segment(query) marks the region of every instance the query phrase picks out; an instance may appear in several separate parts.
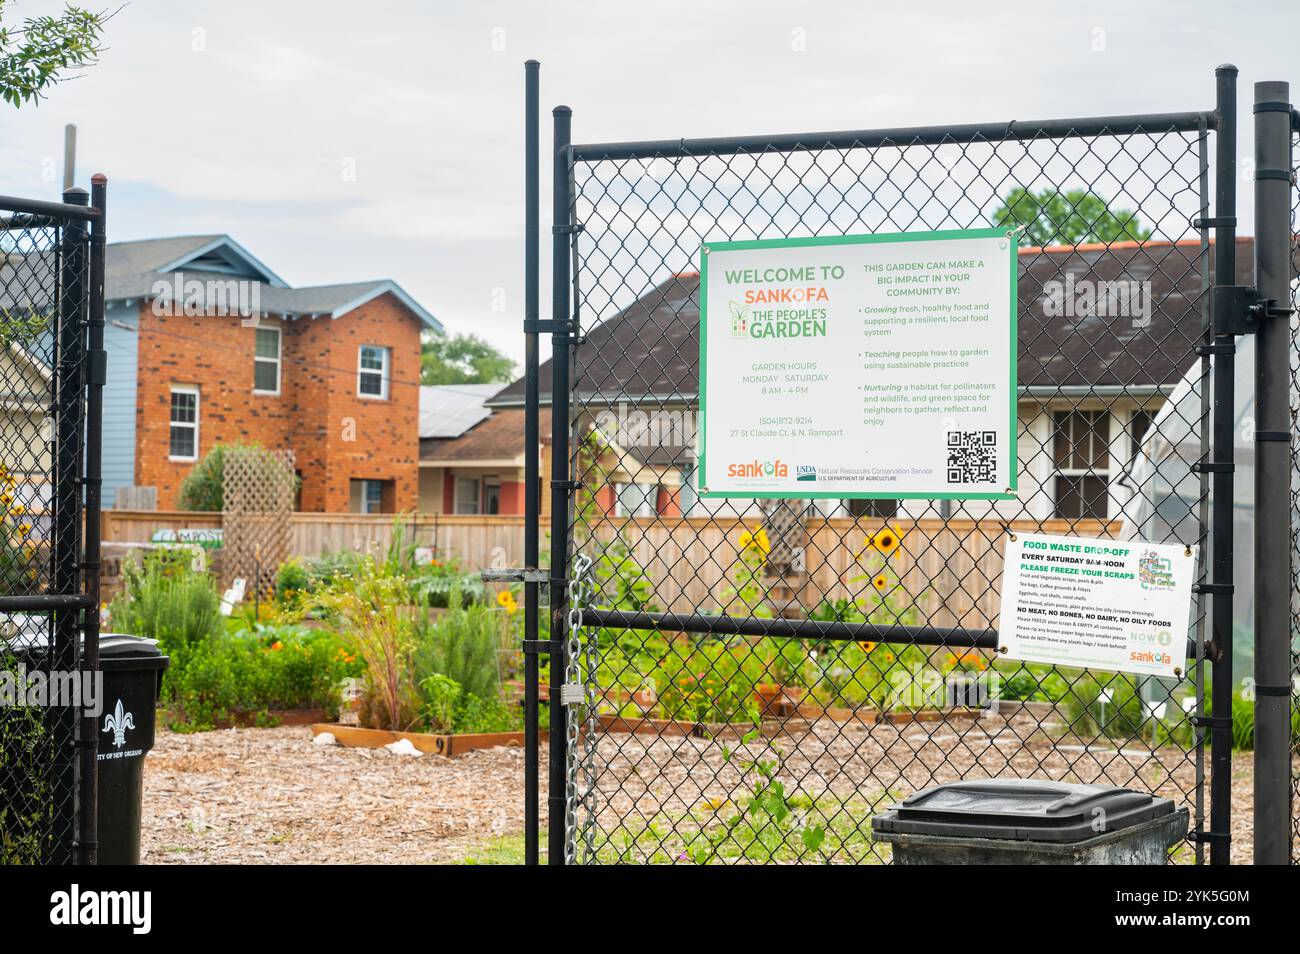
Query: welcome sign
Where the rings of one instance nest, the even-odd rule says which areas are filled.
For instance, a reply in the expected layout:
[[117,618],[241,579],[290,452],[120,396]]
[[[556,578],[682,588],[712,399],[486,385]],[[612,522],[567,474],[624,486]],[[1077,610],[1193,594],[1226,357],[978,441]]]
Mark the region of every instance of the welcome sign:
[[705,497],[786,497],[999,499],[1014,497],[1016,484],[1016,249],[1005,228],[914,233],[707,243],[701,250],[699,494]]

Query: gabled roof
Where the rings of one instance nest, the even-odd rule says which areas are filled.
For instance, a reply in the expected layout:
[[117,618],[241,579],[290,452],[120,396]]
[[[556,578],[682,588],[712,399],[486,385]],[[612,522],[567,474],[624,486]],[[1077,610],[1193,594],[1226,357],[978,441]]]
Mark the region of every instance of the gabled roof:
[[168,273],[190,266],[193,270],[225,272],[239,277],[256,278],[272,286],[286,288],[288,284],[229,236],[216,234],[139,240],[108,244],[105,264],[106,277],[152,272]]
[[491,413],[484,405],[485,400],[501,388],[497,384],[459,384],[459,385],[420,386],[419,405],[420,414],[419,433],[420,438],[457,438]]
[[[290,317],[339,317],[384,294],[392,294],[428,328],[441,333],[442,323],[391,279],[293,288],[227,235],[200,235],[110,243],[105,250],[105,294],[108,301],[155,298],[160,283],[171,285],[180,275],[186,279],[256,281],[262,312]],[[196,304],[205,304],[206,286],[200,288]]]
[[[1213,245],[1203,269],[1199,239],[1188,242],[1138,242],[1020,249],[1018,378],[1022,392],[1049,396],[1068,388],[1121,388],[1134,395],[1170,390],[1198,358],[1194,350],[1201,334],[1202,306],[1208,299],[1202,273],[1212,275]],[[577,349],[572,379],[580,401],[588,404],[695,403],[698,389],[699,275],[691,271],[666,278],[626,308],[597,324],[587,324],[585,341]],[[1140,326],[1130,317],[1048,315],[1044,285],[1069,275],[1079,279],[1151,282],[1151,320]],[[486,402],[492,409],[523,405],[524,383],[522,376]],[[1252,274],[1253,238],[1239,238],[1236,250],[1238,275]],[[540,402],[550,404],[551,363],[547,360],[539,371]]]
[[[522,459],[525,452],[524,433],[524,411],[520,409],[508,409],[493,413],[458,437],[447,439],[422,437],[420,441],[420,459],[422,463],[472,463],[480,461],[497,463]],[[539,417],[539,433],[550,435],[550,411],[542,410]]]

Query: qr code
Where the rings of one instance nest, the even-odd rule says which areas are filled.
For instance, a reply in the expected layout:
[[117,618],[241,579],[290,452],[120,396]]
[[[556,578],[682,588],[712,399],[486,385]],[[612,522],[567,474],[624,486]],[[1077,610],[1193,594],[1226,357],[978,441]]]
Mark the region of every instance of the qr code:
[[947,436],[947,483],[994,483],[996,476],[997,450],[997,433],[993,431],[948,431]]

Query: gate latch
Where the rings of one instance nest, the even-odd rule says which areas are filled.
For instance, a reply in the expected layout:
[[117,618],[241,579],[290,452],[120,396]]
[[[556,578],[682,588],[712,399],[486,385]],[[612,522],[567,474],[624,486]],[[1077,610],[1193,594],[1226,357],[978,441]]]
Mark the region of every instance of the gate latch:
[[1218,285],[1212,287],[1212,315],[1213,331],[1215,335],[1241,335],[1257,333],[1261,321],[1288,317],[1293,313],[1293,309],[1281,307],[1275,299],[1261,298],[1254,287],[1241,285]]
[[479,577],[486,583],[546,583],[549,579],[549,571],[542,569],[514,568],[502,568],[482,570]]

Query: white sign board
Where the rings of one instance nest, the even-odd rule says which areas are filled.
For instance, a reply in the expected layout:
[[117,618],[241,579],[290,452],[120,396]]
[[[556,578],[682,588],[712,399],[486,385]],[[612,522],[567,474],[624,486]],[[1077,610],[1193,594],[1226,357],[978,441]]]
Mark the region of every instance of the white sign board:
[[1196,547],[1062,536],[1017,534],[1006,543],[998,640],[1008,658],[1080,668],[1091,668],[1165,677],[1183,676],[1197,556]]
[[1016,242],[1003,228],[936,232],[708,243],[701,249],[701,415],[698,486],[703,497],[779,497],[1004,499],[1014,497],[1016,482]]

